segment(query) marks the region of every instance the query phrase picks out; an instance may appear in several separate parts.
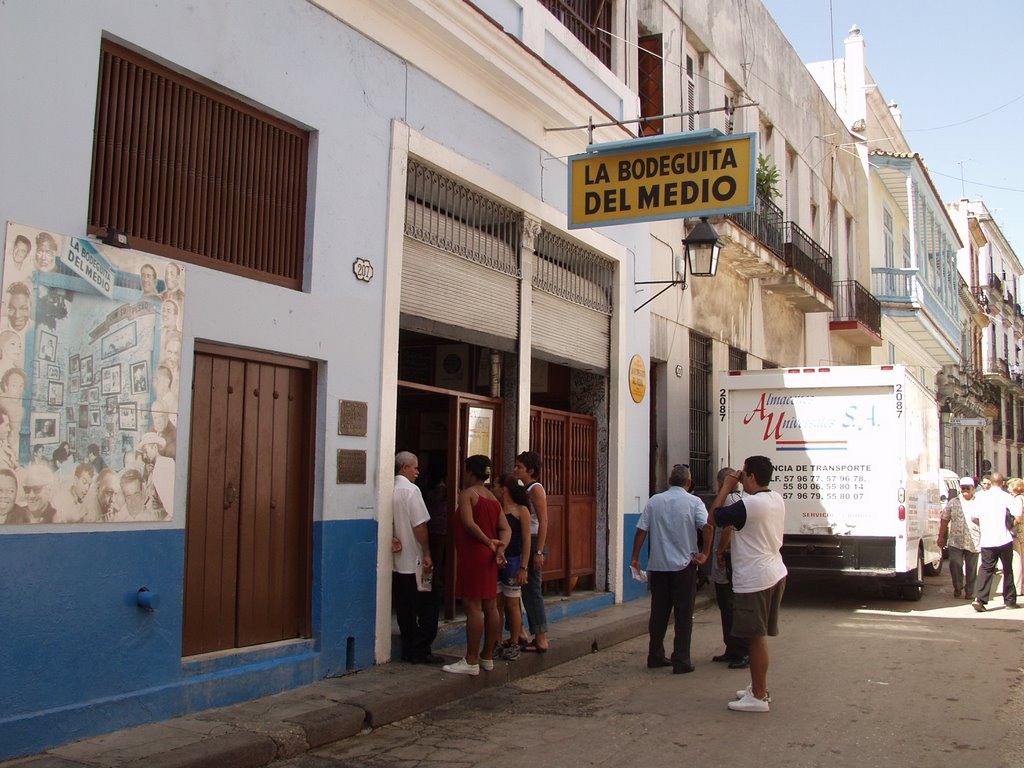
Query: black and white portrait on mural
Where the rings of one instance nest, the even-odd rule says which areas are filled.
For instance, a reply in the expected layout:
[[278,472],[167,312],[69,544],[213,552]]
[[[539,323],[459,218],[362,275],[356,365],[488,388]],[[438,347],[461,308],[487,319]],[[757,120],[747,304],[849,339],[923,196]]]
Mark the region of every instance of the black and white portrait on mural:
[[[173,484],[176,444],[177,403],[187,276],[183,264],[150,254],[8,222],[0,287],[0,466],[9,470],[14,500],[0,502],[0,524],[41,524],[168,521],[174,513]],[[27,503],[24,478],[29,467],[43,465],[52,473],[44,515]]]

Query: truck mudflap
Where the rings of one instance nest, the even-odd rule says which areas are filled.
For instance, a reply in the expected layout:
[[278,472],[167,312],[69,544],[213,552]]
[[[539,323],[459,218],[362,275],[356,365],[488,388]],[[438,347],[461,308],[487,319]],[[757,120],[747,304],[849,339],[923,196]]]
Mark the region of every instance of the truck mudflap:
[[788,570],[792,572],[873,576],[896,576],[895,563],[896,540],[892,537],[839,536],[827,535],[801,535],[785,535],[781,552]]

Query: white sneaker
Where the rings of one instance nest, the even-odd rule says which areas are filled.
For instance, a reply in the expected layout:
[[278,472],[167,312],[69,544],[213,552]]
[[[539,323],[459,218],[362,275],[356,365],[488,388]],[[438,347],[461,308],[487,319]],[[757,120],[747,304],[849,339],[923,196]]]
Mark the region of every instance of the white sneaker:
[[464,657],[458,661],[451,664],[445,665],[441,668],[446,672],[456,674],[461,674],[475,676],[479,675],[480,666],[476,664],[469,664]]
[[492,671],[494,668],[494,659],[489,659],[479,658],[479,667],[485,671]]
[[728,702],[728,708],[733,711],[750,712],[768,712],[770,708],[768,700],[755,697],[752,693],[746,692],[743,697],[735,701]]
[[[737,699],[741,699],[748,695],[753,696],[752,685],[748,684],[746,688],[742,690],[738,690],[736,693]],[[770,703],[771,701],[770,691],[766,691],[765,701]]]

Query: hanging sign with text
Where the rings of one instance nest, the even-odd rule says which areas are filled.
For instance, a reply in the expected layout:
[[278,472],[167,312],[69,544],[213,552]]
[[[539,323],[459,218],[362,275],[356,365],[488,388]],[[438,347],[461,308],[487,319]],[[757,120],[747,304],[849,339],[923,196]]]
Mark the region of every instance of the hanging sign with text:
[[753,210],[755,197],[756,134],[720,135],[716,130],[647,138],[594,146],[589,152],[569,157],[569,229],[647,221],[728,214]]

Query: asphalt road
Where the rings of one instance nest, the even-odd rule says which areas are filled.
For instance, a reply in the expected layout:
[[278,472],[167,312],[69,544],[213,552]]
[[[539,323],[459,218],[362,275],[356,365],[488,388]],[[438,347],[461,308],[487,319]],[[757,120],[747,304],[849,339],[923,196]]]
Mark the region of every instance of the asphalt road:
[[770,714],[734,713],[725,704],[749,679],[747,673],[709,662],[721,648],[717,609],[713,607],[697,615],[693,640],[695,672],[684,676],[645,668],[646,638],[640,638],[400,722],[284,763],[295,768],[466,766],[497,768],[603,766],[647,768],[701,766],[959,767],[1024,765],[1024,611],[1006,611],[997,596],[986,614],[976,614],[967,601],[953,600],[946,574],[928,580],[923,601],[912,603],[884,599],[879,590],[848,582],[819,583],[790,579],[780,636],[771,640]]

